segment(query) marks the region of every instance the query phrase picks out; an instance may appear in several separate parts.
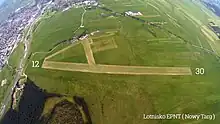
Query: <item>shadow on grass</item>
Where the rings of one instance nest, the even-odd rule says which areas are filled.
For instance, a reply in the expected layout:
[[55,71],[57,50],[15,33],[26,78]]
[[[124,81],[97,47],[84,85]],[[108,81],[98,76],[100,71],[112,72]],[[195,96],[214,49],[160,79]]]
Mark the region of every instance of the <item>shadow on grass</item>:
[[87,123],[85,124],[92,124],[92,122],[89,111],[87,104],[84,99],[84,98],[78,96],[74,96],[73,98],[77,105],[80,105],[78,106],[82,107],[84,113],[87,119]]
[[63,97],[60,95],[54,94],[50,94],[36,86],[30,79],[28,79],[24,88],[24,90],[17,107],[17,110],[14,110],[11,108],[8,110],[2,119],[0,123],[3,124],[40,124],[41,119],[41,115],[43,111],[45,102],[46,102],[46,99],[50,97]]

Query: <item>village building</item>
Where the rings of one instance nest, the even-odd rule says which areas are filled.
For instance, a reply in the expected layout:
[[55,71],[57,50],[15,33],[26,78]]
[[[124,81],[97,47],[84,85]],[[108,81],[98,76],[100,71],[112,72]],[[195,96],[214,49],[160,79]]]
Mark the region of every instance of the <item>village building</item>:
[[132,16],[140,16],[144,15],[140,12],[128,11],[124,13],[127,15]]

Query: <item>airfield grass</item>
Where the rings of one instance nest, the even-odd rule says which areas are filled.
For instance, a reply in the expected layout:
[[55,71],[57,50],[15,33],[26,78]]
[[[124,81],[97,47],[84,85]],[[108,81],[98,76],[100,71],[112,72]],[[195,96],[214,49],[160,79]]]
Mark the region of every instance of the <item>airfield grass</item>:
[[[186,66],[193,62],[191,60],[194,56],[193,57],[194,52],[193,51],[189,51],[188,46],[182,41],[180,39],[174,38],[169,39],[168,35],[163,32],[158,33],[160,31],[156,31],[160,36],[164,36],[162,37],[155,37],[153,36],[143,28],[141,23],[137,22],[138,21],[131,20],[128,18],[121,18],[121,27],[119,32],[115,33],[115,35],[111,37],[106,37],[107,39],[112,38],[114,39],[116,44],[117,44],[118,48],[108,50],[94,53],[94,56],[98,64],[106,64],[129,65],[133,65],[168,66]],[[148,39],[160,39],[163,38],[167,38],[167,42],[161,42],[158,40],[152,41],[148,41]],[[95,42],[101,42],[105,37],[104,38],[96,39],[92,40]]]
[[51,51],[47,53],[47,56],[49,56],[67,47],[72,44],[70,43],[62,43],[60,44],[55,47],[49,50]]
[[18,65],[20,61],[20,60],[23,56],[24,48],[24,44],[22,43],[18,43],[18,45],[14,51],[9,58],[8,62],[9,60],[9,65],[10,65],[14,68],[16,68]]
[[[119,24],[118,28],[114,30],[116,30],[119,28],[122,33],[120,38],[114,38],[119,47],[116,49],[109,50],[95,53],[94,55],[97,63],[106,64],[117,64],[136,65],[140,65],[163,66],[183,66],[190,65],[190,63],[193,63],[195,57],[194,54],[197,51],[191,51],[188,49],[192,49],[191,46],[187,46],[186,44],[176,43],[172,41],[165,44],[158,43],[159,47],[156,43],[149,43],[145,40],[149,39],[158,38],[168,38],[173,37],[173,34],[183,38],[176,41],[184,39],[188,44],[194,45],[211,50],[211,48],[204,37],[199,28],[196,27],[194,23],[193,23],[182,15],[180,18],[177,12],[175,13],[168,13],[175,15],[179,22],[178,22],[181,27],[175,27],[170,20],[166,19],[168,18],[164,16],[164,13],[159,13],[161,16],[158,21],[164,21],[168,23],[164,25],[162,30],[151,26],[145,25],[143,27],[142,23],[136,21],[126,17],[118,17],[113,20],[118,20]],[[133,6],[125,6],[121,4],[117,3],[113,3],[109,6],[112,7],[114,11],[114,6],[123,6],[117,11],[123,12],[127,10],[134,10]],[[101,23],[103,19],[100,19],[100,23],[96,23],[95,27],[102,27],[103,23]],[[147,28],[151,30],[156,33],[156,37],[147,31]],[[145,8],[141,12],[149,10]],[[174,34],[168,33],[166,30],[170,31]],[[162,53],[158,53],[158,49],[160,49]],[[152,48],[159,48],[157,49],[152,51]]]
[[91,38],[92,40],[91,48],[93,52],[94,53],[99,51],[103,51],[105,50],[117,48],[117,43],[116,45],[115,41],[111,36],[115,34],[113,33],[114,34],[110,34],[112,33],[108,34],[103,37],[102,38],[98,37],[99,40],[94,40],[94,38]]
[[[188,43],[180,42],[181,40],[171,36],[171,40],[167,42],[163,42],[159,40],[153,41],[148,41],[149,39],[166,38],[170,38],[170,34],[151,27],[156,32],[160,32],[156,37],[149,33],[141,23],[126,17],[122,17],[104,18],[99,15],[105,11],[97,10],[89,10],[85,15],[85,26],[89,32],[98,30],[102,31],[109,30],[117,30],[118,32],[112,37],[117,44],[118,48],[97,52],[93,54],[97,63],[111,64],[134,65],[169,66],[189,66],[192,68],[193,76],[142,76],[120,75],[98,74],[52,70],[31,67],[31,63],[28,63],[28,67],[26,73],[31,80],[35,82],[35,84],[49,92],[62,94],[70,96],[78,95],[84,97],[88,105],[91,115],[93,123],[102,124],[121,124],[170,123],[192,122],[194,121],[172,120],[142,120],[143,114],[190,113],[213,113],[217,116],[215,121],[209,122],[213,124],[218,124],[220,115],[220,102],[219,90],[220,86],[219,81],[220,65],[215,56],[205,52],[200,49],[194,48]],[[34,33],[31,50],[32,52],[47,51],[53,47],[57,40],[64,40],[72,37],[72,32],[80,23],[80,11],[82,14],[82,9],[72,9],[62,14],[58,13],[49,19],[42,22]],[[204,36],[198,35],[200,31],[190,24],[190,21],[180,22],[184,28],[189,22],[190,26],[180,30],[169,23],[172,23],[161,14],[163,21],[169,21],[166,28],[180,35],[192,43],[199,44],[195,37],[190,36],[199,36],[203,45],[209,47],[202,38]],[[104,4],[113,6],[117,4],[128,2],[135,2],[133,1],[124,0],[117,2],[106,0],[101,0]],[[47,54],[36,54],[31,60],[38,60],[42,63]],[[195,75],[195,68],[205,68],[205,75]],[[99,42],[104,39],[94,39],[94,42]],[[201,123],[207,123],[207,121],[201,120]],[[139,4],[143,2],[132,3],[132,4]],[[196,33],[191,33],[195,30]],[[99,18],[92,18],[93,16]],[[64,56],[71,56],[71,54]],[[60,58],[63,56],[56,56]],[[63,20],[68,19],[68,21]],[[186,34],[184,33],[190,31]]]
[[7,80],[7,82],[4,86],[0,88],[0,100],[1,102],[4,98],[4,95],[9,87],[11,83],[13,80],[13,71],[9,69],[11,68],[8,67],[4,67],[0,73],[0,78],[1,80],[0,81],[3,82],[1,81],[5,79]]
[[[172,23],[169,18],[163,18],[166,19],[168,23],[169,22],[166,28],[166,29],[170,29],[174,31],[175,31],[175,33],[187,40],[192,44],[199,46],[202,44],[202,47],[207,49],[211,50],[211,48],[207,41],[208,40],[201,32],[200,26],[198,24],[197,27],[195,21],[194,21],[188,17],[181,11],[178,9],[179,7],[184,8],[185,12],[188,13],[193,16],[202,23],[207,26],[209,21],[208,20],[207,15],[202,11],[201,10],[201,6],[198,2],[194,1],[188,1],[190,0],[182,1],[172,1],[172,2],[168,0],[164,3],[163,2],[165,1],[156,0],[158,1],[152,1],[152,0],[149,2],[153,3],[161,10],[160,14],[163,16],[165,15],[163,14],[168,14],[178,20],[176,23],[177,23],[181,26],[179,27],[178,27],[170,25]],[[162,2],[163,4],[155,4],[157,3],[155,2],[159,3]],[[172,6],[176,6],[174,8],[172,11]],[[199,43],[198,39],[199,39],[201,43]]]
[[[74,43],[71,43],[71,41],[65,41],[67,42],[63,42],[58,44],[53,45],[53,48],[50,48],[46,55],[47,57],[65,48]],[[84,29],[80,29],[76,31],[74,31],[74,36],[78,36],[84,31],[86,30]]]
[[53,48],[54,45],[63,40],[66,40],[74,36],[74,31],[80,26],[81,14],[83,13],[83,9],[81,8],[73,8],[68,11],[64,12],[65,13],[59,12],[52,17],[47,19],[42,20],[40,24],[38,25],[37,29],[33,34],[33,41],[31,45],[31,52],[40,52],[47,51],[52,48]]
[[[107,18],[99,17],[97,20],[97,18],[94,20],[90,20],[89,18],[91,15],[89,14],[89,16],[88,17],[86,16],[85,17],[85,24],[84,24],[87,28],[89,32],[98,31],[96,30],[102,31],[109,30],[118,29],[119,27],[120,26],[118,20],[117,22],[117,18]],[[90,12],[88,12],[86,15],[88,15],[88,14],[89,13],[92,13]]]
[[[69,72],[54,70],[46,70],[41,68],[29,69],[27,73],[30,79],[34,81],[37,85],[45,89],[49,92],[58,93],[69,96],[78,95],[84,97],[88,105],[91,112],[93,123],[126,123],[130,122],[137,123],[146,123],[146,120],[142,120],[142,114],[163,113],[207,113],[212,112],[216,114],[220,113],[215,109],[220,107],[217,101],[219,101],[219,90],[218,75],[220,68],[219,63],[215,60],[216,58],[208,54],[204,53],[204,57],[209,59],[207,60],[203,58],[198,66],[204,67],[206,71],[206,74],[202,76],[158,76],[135,76],[117,75],[97,74],[74,72]],[[211,66],[209,62],[213,62]]]
[[201,3],[197,1],[192,1],[192,3],[191,3],[188,1],[177,1],[180,6],[183,4],[185,4],[185,6],[182,6],[183,8],[189,12],[198,19],[207,24],[210,22],[208,20],[209,16],[207,14],[201,13],[201,5],[200,5]]
[[56,55],[51,58],[47,60],[51,61],[67,62],[80,63],[87,63],[87,61],[84,50],[83,46],[80,42],[79,44],[77,44],[73,46],[67,50]]
[[31,64],[32,61],[40,61],[40,64],[42,64],[45,57],[50,55],[64,48],[70,44],[68,43],[62,43],[58,45],[57,44],[64,40],[68,40],[74,36],[79,35],[82,30],[76,31],[80,25],[81,17],[83,10],[82,8],[73,8],[69,10],[62,13],[63,12],[58,12],[51,17],[49,18],[45,18],[42,20],[40,20],[40,22],[37,26],[35,31],[33,33],[33,39],[31,43],[31,46],[29,54],[30,57],[27,62],[27,65]]

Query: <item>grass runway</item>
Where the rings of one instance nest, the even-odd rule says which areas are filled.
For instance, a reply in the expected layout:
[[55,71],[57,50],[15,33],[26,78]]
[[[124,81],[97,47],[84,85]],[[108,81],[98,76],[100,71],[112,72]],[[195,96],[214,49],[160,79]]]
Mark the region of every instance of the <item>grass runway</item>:
[[[115,74],[134,75],[192,75],[192,73],[190,67],[157,67],[137,66],[130,66],[116,65],[112,65],[96,64],[95,61],[93,54],[93,52],[91,48],[91,44],[89,43],[89,39],[84,39],[81,43],[83,46],[86,56],[88,63],[89,64],[77,63],[63,62],[49,61],[47,56],[43,63],[42,68],[49,69],[65,71],[74,71],[81,72],[98,73]],[[52,55],[57,55],[57,53],[61,53],[68,49],[72,47],[72,45],[69,46],[59,51]]]
[[103,65],[97,64],[93,66],[92,66],[88,64],[74,63],[60,62],[48,61],[44,61],[42,68],[49,69],[67,71],[73,71],[84,72],[97,73],[116,74],[136,75],[192,75],[191,69],[188,67],[154,67],[136,66],[129,66],[111,65]]

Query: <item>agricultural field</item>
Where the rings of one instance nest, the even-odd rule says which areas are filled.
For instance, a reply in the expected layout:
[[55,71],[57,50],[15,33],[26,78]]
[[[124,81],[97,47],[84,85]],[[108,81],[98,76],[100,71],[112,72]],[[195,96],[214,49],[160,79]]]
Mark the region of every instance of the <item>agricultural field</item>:
[[[68,97],[77,96],[82,96],[87,102],[93,123],[98,124],[143,124],[148,123],[152,124],[163,123],[169,124],[179,123],[218,124],[220,116],[219,110],[220,106],[219,76],[220,72],[220,56],[217,51],[220,47],[215,39],[211,42],[202,30],[206,26],[208,21],[205,16],[211,17],[198,8],[201,6],[197,1],[186,0],[185,2],[166,0],[119,0],[115,1],[105,0],[100,0],[101,4],[105,7],[99,7],[90,9],[82,8],[73,8],[67,11],[54,14],[51,18],[45,19],[40,23],[33,34],[33,38],[31,46],[31,52],[25,72],[29,78],[37,85],[48,92],[53,93],[62,94]],[[215,114],[216,120],[147,120],[143,119],[143,114],[168,114],[166,113]],[[87,36],[77,41],[65,43],[57,45],[60,41],[67,40],[82,34],[82,32],[87,32]],[[127,11],[133,11],[143,13],[135,18],[121,14]],[[39,61],[39,67],[33,67],[33,61]],[[46,108],[54,108],[47,105]],[[50,101],[51,106],[54,104]],[[210,32],[208,28],[206,32]]]

